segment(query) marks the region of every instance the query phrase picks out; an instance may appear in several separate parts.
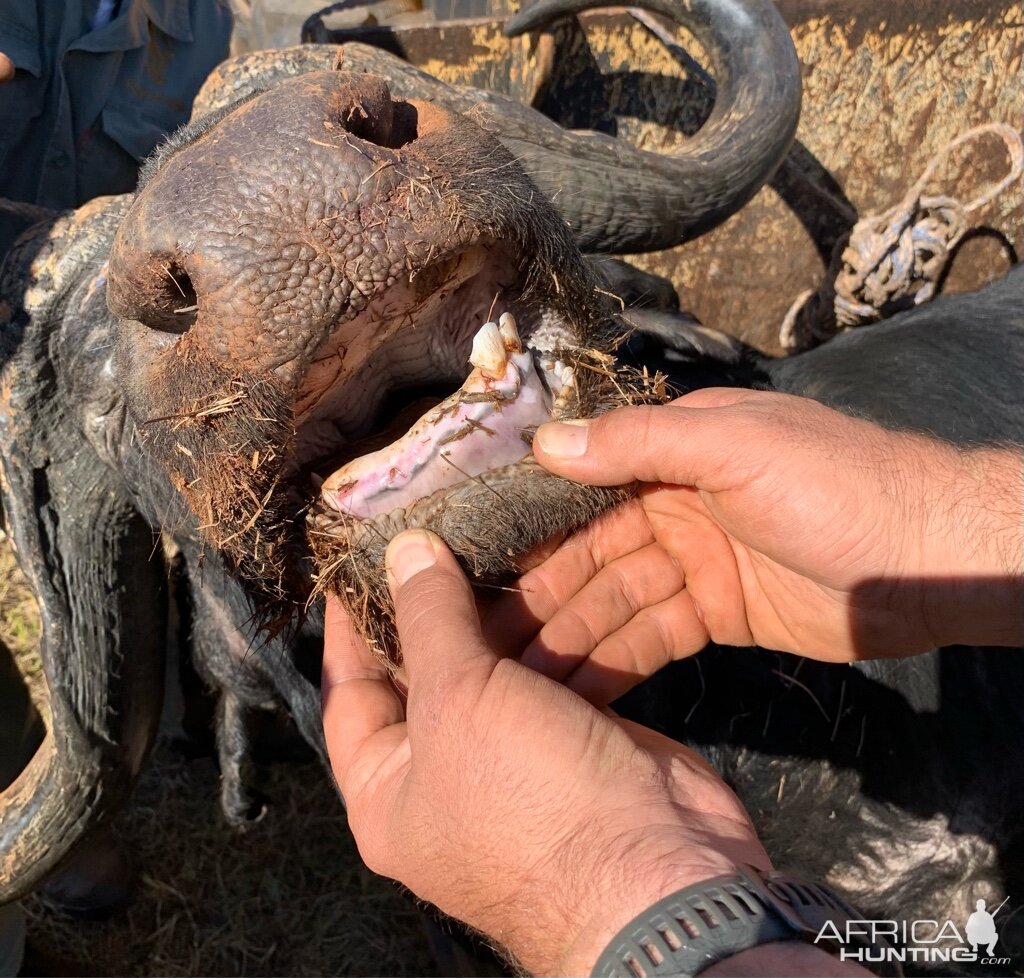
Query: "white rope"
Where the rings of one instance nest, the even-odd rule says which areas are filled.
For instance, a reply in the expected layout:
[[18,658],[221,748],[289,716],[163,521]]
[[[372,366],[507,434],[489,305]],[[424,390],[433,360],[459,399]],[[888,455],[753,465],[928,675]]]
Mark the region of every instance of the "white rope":
[[[993,123],[968,130],[941,149],[902,201],[884,213],[860,219],[849,234],[837,244],[830,267],[821,288],[803,292],[791,306],[780,329],[780,344],[789,352],[808,349],[840,331],[879,321],[895,312],[931,300],[956,247],[970,228],[969,216],[996,198],[1024,174],[1024,144],[1019,133],[1008,125]],[[938,168],[955,148],[988,135],[998,135],[1006,146],[1010,164],[1006,177],[965,205],[950,195],[929,195],[924,192]]]

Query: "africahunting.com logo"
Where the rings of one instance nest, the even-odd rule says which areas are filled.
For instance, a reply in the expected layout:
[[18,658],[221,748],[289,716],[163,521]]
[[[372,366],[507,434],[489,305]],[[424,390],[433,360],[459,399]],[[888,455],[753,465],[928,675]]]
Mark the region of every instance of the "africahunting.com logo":
[[992,912],[988,912],[985,899],[976,900],[976,909],[968,918],[962,929],[952,920],[922,920],[904,921],[882,920],[848,920],[838,924],[829,920],[821,929],[813,943],[824,940],[838,943],[840,959],[855,961],[870,969],[871,964],[892,963],[970,963],[1005,965],[1010,963],[1010,957],[995,957],[995,949],[999,939],[995,917],[1007,902],[1008,897]]

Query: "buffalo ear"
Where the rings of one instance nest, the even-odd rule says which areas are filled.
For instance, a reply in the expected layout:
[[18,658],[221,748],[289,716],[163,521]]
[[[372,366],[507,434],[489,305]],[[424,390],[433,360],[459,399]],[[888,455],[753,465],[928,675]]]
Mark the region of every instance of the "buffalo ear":
[[753,352],[735,337],[703,324],[691,314],[682,311],[670,312],[655,309],[638,308],[625,310],[621,318],[639,333],[652,339],[687,360],[704,359],[727,365],[735,365],[741,362],[745,355]]

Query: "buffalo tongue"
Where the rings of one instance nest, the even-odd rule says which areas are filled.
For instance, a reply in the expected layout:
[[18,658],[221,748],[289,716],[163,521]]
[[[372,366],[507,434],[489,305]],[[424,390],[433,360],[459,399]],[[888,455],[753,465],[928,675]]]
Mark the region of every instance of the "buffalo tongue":
[[550,418],[554,405],[571,381],[567,367],[549,357],[539,371],[532,351],[523,349],[513,316],[505,312],[497,323],[486,322],[474,337],[470,362],[474,367],[458,391],[422,415],[402,437],[379,450],[357,458],[333,473],[321,487],[323,502],[331,509],[361,519],[385,514],[486,471],[517,462],[529,453],[534,428]]

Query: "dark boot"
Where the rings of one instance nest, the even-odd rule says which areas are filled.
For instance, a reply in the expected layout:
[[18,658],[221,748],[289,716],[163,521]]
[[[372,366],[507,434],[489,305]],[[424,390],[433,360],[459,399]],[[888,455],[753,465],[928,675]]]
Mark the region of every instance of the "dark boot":
[[40,893],[47,903],[70,915],[93,920],[104,919],[123,909],[131,900],[134,893],[136,879],[130,858],[108,828],[101,828],[91,835],[65,864],[42,885]]

